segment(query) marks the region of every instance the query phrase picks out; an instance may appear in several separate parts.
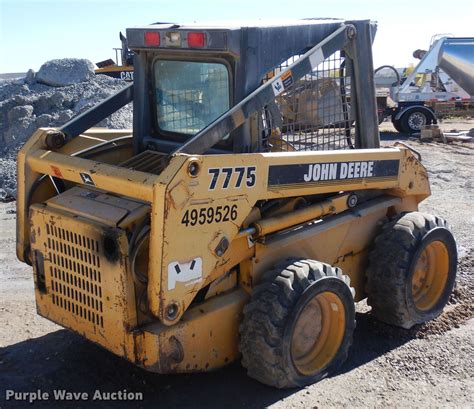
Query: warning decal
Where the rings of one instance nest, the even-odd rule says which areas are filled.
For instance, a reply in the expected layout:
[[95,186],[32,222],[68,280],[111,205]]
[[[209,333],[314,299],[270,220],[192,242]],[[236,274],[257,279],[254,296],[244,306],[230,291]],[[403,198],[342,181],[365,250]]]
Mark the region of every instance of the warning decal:
[[293,78],[291,70],[290,70],[280,75],[282,76],[278,78],[273,82],[272,86],[274,93],[275,97],[281,94],[284,90],[293,84]]
[[282,81],[283,85],[285,89],[289,87],[293,82],[292,72],[290,70],[286,72],[280,77]]

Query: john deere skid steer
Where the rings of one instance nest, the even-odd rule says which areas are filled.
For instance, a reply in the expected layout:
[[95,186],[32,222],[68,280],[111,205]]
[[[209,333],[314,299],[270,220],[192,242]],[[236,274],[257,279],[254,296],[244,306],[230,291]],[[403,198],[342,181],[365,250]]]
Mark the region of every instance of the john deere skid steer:
[[[428,176],[417,153],[403,145],[381,149],[379,144],[371,46],[376,26],[368,21],[309,20],[227,26],[158,24],[126,30],[128,41],[134,56],[135,83],[58,129],[38,129],[18,155],[18,258],[33,266],[38,313],[148,370],[161,373],[208,371],[239,359],[254,379],[281,388],[311,384],[335,370],[347,357],[355,325],[355,303],[368,297],[374,315],[383,321],[406,329],[440,315],[454,285],[457,257],[455,241],[444,219],[418,212],[418,203],[430,195]],[[133,130],[107,130],[90,127],[133,100]]]

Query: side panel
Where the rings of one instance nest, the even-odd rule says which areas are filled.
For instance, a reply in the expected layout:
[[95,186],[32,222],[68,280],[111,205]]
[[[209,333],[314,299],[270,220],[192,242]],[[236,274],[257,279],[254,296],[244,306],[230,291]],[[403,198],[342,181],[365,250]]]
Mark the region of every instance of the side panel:
[[356,292],[355,298],[357,302],[365,297],[365,274],[368,252],[378,231],[379,225],[386,220],[387,208],[383,208],[363,217],[350,219],[342,224],[329,228],[321,233],[309,231],[297,238],[283,242],[256,245],[256,256],[252,260],[252,279],[254,286],[261,274],[270,269],[278,262],[287,258],[307,258],[324,262],[341,268],[345,274],[351,278],[351,284]]
[[[327,152],[296,152],[253,154],[196,156],[179,155],[171,160],[170,167],[175,161],[186,159],[172,181],[167,185],[163,222],[163,246],[161,260],[161,272],[154,266],[148,290],[149,295],[159,293],[159,297],[149,297],[152,301],[151,310],[166,326],[175,323],[186,310],[199,290],[233,266],[249,257],[254,252],[250,242],[245,251],[241,246],[240,257],[234,257],[231,250],[239,230],[257,201],[279,198],[295,197],[325,193],[336,193],[342,190],[347,192],[369,189],[388,189],[395,197],[416,196],[418,201],[429,195],[429,189],[426,171],[407,149],[366,149],[358,150]],[[339,246],[336,241],[333,247]]]
[[401,198],[385,195],[371,200],[352,209],[314,223],[309,223],[297,229],[270,235],[256,245],[255,257],[243,264],[243,285],[250,283],[252,288],[258,283],[260,276],[278,262],[287,258],[307,258],[321,261],[341,268],[345,274],[351,278],[351,285],[355,290],[355,300],[359,301],[365,298],[366,270],[370,251],[381,226],[387,222],[389,216],[402,212],[418,210],[418,203],[414,197],[408,196]]

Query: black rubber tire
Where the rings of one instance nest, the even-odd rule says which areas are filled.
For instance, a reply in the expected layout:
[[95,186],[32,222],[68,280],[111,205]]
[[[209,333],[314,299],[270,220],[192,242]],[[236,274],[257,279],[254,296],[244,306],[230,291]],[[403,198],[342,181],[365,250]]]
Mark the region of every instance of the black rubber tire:
[[400,121],[400,127],[402,130],[402,132],[411,134],[421,132],[421,129],[417,129],[413,128],[410,124],[410,117],[415,114],[418,115],[422,115],[425,119],[424,125],[428,125],[432,123],[434,118],[430,113],[428,113],[426,109],[418,108],[412,108],[407,111],[401,116]]
[[[265,273],[260,284],[255,287],[249,302],[245,307],[243,320],[240,326],[240,338],[239,349],[242,354],[242,364],[247,370],[249,376],[267,385],[279,388],[301,387],[316,382],[335,370],[346,360],[352,340],[355,323],[354,291],[350,286],[350,278],[342,274],[342,270],[317,261],[302,259],[290,259],[278,265],[273,269]],[[340,347],[332,360],[318,372],[310,376],[300,373],[293,363],[291,356],[291,336],[299,313],[315,295],[327,291],[336,294],[343,303],[345,315],[345,328]]]
[[[398,216],[384,225],[381,233],[375,240],[375,245],[369,256],[369,264],[367,272],[367,283],[368,303],[372,308],[372,312],[377,319],[386,323],[408,329],[416,324],[420,324],[433,319],[440,315],[449,298],[455,282],[457,263],[457,249],[455,240],[446,221],[439,217],[418,212],[409,212]],[[448,277],[444,288],[436,304],[428,310],[421,310],[416,307],[412,293],[412,280],[417,259],[424,247],[433,241],[442,241],[447,249],[449,259],[448,264]]]
[[399,133],[403,133],[403,129],[401,127],[400,120],[398,120],[392,119],[392,123],[394,127]]

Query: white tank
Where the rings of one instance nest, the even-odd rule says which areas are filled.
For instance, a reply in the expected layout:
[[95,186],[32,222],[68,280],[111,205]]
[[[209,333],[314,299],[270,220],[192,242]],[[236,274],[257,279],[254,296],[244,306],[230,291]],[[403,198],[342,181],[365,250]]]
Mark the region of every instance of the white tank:
[[446,38],[441,46],[438,58],[438,66],[447,74],[472,97],[474,94],[474,38]]

